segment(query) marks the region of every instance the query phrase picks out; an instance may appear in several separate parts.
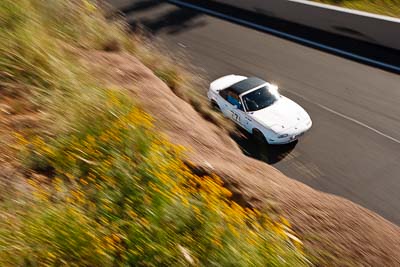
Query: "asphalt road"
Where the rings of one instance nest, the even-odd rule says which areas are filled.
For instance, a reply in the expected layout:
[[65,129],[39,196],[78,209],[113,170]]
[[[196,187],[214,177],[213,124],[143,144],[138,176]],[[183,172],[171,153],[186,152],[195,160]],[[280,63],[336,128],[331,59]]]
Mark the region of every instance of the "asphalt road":
[[400,76],[395,74],[333,55],[206,15],[159,1],[107,0],[124,11],[131,25],[142,23],[156,36],[163,40],[172,54],[185,53],[192,60],[193,64],[206,70],[201,74],[211,81],[220,76],[233,73],[238,74],[259,76],[272,81],[279,85],[282,93],[302,105],[309,113],[313,121],[313,128],[297,144],[271,149],[267,152],[260,152],[247,139],[235,137],[245,153],[265,161],[292,178],[300,181],[316,189],[344,197],[376,212],[392,222],[400,224]]

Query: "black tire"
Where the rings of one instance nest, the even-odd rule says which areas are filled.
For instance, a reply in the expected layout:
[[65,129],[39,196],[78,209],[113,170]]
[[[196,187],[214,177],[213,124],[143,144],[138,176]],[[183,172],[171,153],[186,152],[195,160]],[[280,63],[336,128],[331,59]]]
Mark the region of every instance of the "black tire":
[[267,145],[268,143],[263,133],[257,129],[253,129],[253,138],[258,145]]
[[212,100],[211,102],[211,106],[214,111],[216,111],[220,112],[221,110],[219,106],[216,102],[217,101]]

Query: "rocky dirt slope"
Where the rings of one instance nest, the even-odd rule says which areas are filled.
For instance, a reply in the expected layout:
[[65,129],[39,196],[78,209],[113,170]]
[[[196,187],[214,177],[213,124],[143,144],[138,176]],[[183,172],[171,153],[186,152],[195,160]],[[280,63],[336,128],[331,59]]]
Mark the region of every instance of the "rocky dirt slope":
[[227,185],[234,193],[235,200],[244,205],[273,210],[289,219],[298,234],[304,242],[309,255],[320,258],[316,264],[323,266],[400,266],[400,228],[370,211],[342,198],[320,192],[285,176],[273,167],[244,155],[229,135],[205,120],[187,103],[175,96],[171,90],[136,59],[133,56],[101,52],[91,52],[83,55],[83,60],[94,72],[102,74],[105,83],[111,86],[124,88],[132,93],[132,97],[148,112],[155,117],[157,127],[168,136],[172,142],[186,146],[190,160],[201,170],[215,173],[222,177]]

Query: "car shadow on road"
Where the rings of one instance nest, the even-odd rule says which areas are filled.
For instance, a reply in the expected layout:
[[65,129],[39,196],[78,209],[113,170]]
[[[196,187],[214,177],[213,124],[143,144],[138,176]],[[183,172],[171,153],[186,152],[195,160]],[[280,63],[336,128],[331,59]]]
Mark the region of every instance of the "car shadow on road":
[[257,144],[251,135],[243,130],[239,129],[234,133],[231,133],[231,137],[240,147],[244,154],[251,157],[265,162],[272,165],[282,160],[291,153],[291,152],[296,146],[298,142],[297,140],[291,143],[283,145],[272,145],[266,144],[261,146]]
[[[138,19],[127,19],[133,31],[135,31],[144,29],[155,36],[162,31],[168,34],[177,34],[184,31],[204,26],[205,22],[197,19],[204,15],[200,12],[189,9],[179,8],[165,10],[158,17]],[[136,13],[144,11],[155,11],[160,8],[162,9],[164,5],[166,5],[165,1],[153,0],[148,0],[146,1],[141,1],[121,9],[121,12],[126,16],[135,17]]]

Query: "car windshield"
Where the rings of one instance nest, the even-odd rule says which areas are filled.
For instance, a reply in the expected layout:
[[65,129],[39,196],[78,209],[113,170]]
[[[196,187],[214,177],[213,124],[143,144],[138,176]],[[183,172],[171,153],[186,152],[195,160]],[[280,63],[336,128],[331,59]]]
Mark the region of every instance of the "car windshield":
[[279,98],[280,96],[276,88],[270,88],[266,86],[262,87],[245,95],[242,98],[246,107],[247,111],[256,111],[267,107],[271,105],[276,102]]

